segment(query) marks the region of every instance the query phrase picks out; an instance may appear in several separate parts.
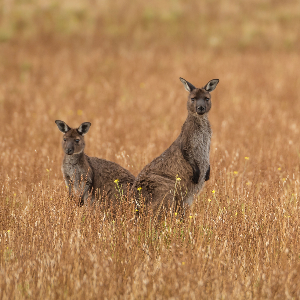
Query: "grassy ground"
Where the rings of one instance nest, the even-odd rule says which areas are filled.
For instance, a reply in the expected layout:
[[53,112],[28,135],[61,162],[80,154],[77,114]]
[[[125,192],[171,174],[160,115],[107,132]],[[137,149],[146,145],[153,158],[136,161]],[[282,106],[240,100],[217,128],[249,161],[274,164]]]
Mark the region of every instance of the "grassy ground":
[[[123,1],[18,1],[0,2],[0,264],[0,299],[296,299],[300,297],[299,157],[300,95],[299,88],[300,6],[298,1],[178,1]],[[122,207],[115,222],[105,219],[101,207],[94,211],[78,207],[68,199],[60,168],[63,153],[60,144],[62,137],[53,120],[60,119],[74,127],[88,120],[93,124],[86,138],[86,154],[114,161],[127,168],[135,175],[149,162],[167,148],[178,135],[185,119],[187,94],[179,80],[180,76],[199,87],[215,77],[221,82],[212,94],[212,107],[209,116],[213,131],[211,154],[211,177],[185,219],[180,222],[169,216],[155,228],[148,216],[135,225],[131,222],[133,207]]]

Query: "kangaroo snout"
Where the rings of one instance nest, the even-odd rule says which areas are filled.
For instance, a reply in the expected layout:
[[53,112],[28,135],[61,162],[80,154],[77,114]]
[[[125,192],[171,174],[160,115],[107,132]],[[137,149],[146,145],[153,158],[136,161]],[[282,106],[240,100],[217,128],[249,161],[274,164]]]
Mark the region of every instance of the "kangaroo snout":
[[196,108],[198,114],[202,114],[205,113],[205,107],[203,106],[198,106],[197,109]]
[[67,148],[66,150],[65,148],[65,152],[67,155],[71,155],[74,154],[74,149],[72,148]]

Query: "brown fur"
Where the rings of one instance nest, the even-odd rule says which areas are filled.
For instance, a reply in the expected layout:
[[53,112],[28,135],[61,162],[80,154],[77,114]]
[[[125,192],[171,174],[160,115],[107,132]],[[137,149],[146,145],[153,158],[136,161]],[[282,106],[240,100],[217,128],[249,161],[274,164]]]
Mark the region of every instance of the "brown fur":
[[186,120],[182,127],[181,133],[168,149],[146,166],[144,168],[137,177],[132,188],[132,193],[137,201],[138,210],[143,202],[156,214],[160,214],[162,207],[171,207],[177,210],[181,209],[184,204],[192,204],[194,197],[198,195],[205,181],[209,179],[210,166],[209,161],[209,154],[211,135],[211,129],[207,114],[211,107],[211,100],[210,91],[214,90],[219,80],[212,80],[202,88],[198,89],[188,82],[180,78],[189,94],[187,105],[188,115]]
[[87,156],[84,152],[85,145],[84,136],[87,132],[91,124],[87,122],[82,124],[76,129],[70,128],[67,124],[62,121],[57,120],[56,123],[58,127],[64,134],[62,144],[65,154],[62,166],[62,170],[65,181],[69,189],[70,196],[79,197],[79,201],[80,205],[87,204],[89,199],[93,203],[95,199],[102,197],[109,202],[116,204],[121,197],[119,192],[123,192],[125,196],[133,183],[135,178],[129,171],[117,164],[103,159]]

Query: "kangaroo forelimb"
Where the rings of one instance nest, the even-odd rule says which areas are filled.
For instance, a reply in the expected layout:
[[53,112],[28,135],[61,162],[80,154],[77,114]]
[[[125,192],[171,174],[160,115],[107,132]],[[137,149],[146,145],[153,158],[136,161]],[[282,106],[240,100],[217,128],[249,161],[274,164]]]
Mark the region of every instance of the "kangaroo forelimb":
[[194,184],[198,184],[200,175],[200,170],[197,164],[195,162],[192,166],[192,163],[191,165],[193,169],[193,173],[192,180]]
[[210,178],[210,164],[209,166],[205,176],[205,181],[208,181]]
[[79,205],[82,206],[85,204],[87,204],[87,200],[88,198],[91,194],[92,187],[92,183],[86,182],[82,195],[81,194]]
[[188,151],[183,147],[181,147],[181,151],[184,158],[190,165],[191,166],[193,171],[192,181],[195,185],[196,184],[199,182],[200,173],[200,170],[197,164],[191,156],[190,156]]

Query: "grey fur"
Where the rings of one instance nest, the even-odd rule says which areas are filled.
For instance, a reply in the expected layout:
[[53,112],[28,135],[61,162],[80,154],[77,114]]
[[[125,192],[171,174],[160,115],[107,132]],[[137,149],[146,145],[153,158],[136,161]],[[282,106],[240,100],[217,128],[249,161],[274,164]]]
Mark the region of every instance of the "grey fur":
[[[116,204],[120,197],[118,189],[123,190],[124,195],[127,195],[127,191],[131,188],[135,178],[129,171],[117,164],[103,159],[87,156],[84,152],[85,144],[84,137],[92,123],[87,122],[83,123],[76,129],[70,128],[65,122],[58,120],[55,121],[60,131],[64,131],[68,128],[63,137],[62,146],[65,153],[62,166],[62,171],[66,184],[69,189],[69,195],[78,199],[80,205],[87,204],[89,200],[93,203],[95,199],[102,197],[110,203]],[[116,193],[118,197],[115,197]]]
[[155,215],[159,215],[163,206],[170,206],[176,210],[181,210],[184,204],[192,205],[195,196],[199,195],[205,181],[209,179],[210,171],[209,153],[212,132],[208,118],[208,113],[211,107],[211,97],[208,90],[213,90],[216,86],[219,80],[212,80],[202,88],[196,88],[184,79],[180,78],[189,94],[187,105],[188,115],[186,120],[182,127],[181,133],[168,149],[150,163],[146,165],[137,177],[132,188],[132,194],[135,198],[139,207],[144,200],[145,205],[151,208]]

